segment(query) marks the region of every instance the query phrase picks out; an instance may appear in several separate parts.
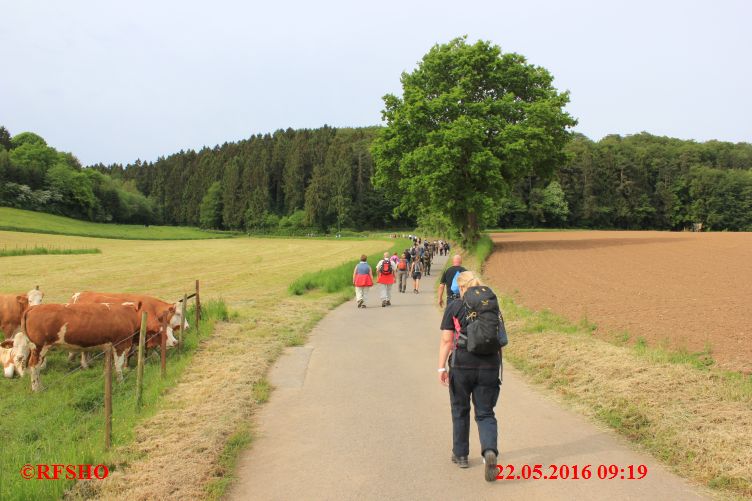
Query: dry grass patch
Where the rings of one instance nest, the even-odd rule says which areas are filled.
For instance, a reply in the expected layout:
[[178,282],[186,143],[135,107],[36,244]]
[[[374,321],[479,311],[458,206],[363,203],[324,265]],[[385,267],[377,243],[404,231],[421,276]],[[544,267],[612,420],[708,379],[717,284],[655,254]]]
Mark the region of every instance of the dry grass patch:
[[515,305],[510,299],[505,299],[503,310],[509,320],[510,344],[505,351],[505,357],[534,381],[551,389],[564,400],[584,414],[594,417],[642,445],[673,468],[678,473],[715,489],[724,497],[752,496],[752,378],[711,369],[699,369],[691,360],[675,359],[644,347],[616,346],[593,337],[591,329],[571,324],[549,313],[535,313]]

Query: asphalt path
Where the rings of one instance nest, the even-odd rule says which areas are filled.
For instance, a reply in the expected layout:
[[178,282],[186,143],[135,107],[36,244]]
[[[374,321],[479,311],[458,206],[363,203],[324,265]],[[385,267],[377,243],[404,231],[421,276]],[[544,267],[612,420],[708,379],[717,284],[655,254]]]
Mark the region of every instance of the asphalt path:
[[[507,364],[496,414],[499,421],[499,463],[516,467],[510,478],[490,483],[484,480],[476,424],[471,425],[469,469],[460,469],[451,462],[451,422],[448,389],[438,383],[436,367],[441,311],[435,303],[434,286],[446,258],[438,257],[434,263],[435,274],[421,281],[421,294],[411,294],[412,282],[406,294],[394,293],[391,307],[381,308],[377,287],[370,290],[367,309],[357,309],[354,300],[341,305],[318,324],[304,347],[289,348],[272,369],[268,378],[275,388],[269,401],[256,416],[253,445],[240,456],[236,474],[238,478],[227,496],[231,500],[462,499],[575,500],[625,500],[708,499],[705,493],[674,474],[612,432],[563,407],[526,382]],[[555,476],[552,466],[569,465],[569,476],[590,464],[591,479],[518,479],[524,465],[542,465],[543,476]],[[618,472],[615,479],[598,479],[598,465],[616,465]],[[641,480],[629,480],[629,466],[646,465],[648,474]]]

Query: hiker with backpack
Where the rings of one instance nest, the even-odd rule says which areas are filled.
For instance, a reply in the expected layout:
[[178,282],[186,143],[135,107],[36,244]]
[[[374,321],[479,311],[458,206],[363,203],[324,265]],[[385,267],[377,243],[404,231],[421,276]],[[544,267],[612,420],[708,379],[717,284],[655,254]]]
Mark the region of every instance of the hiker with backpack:
[[420,281],[422,275],[423,269],[422,259],[417,255],[412,261],[410,268],[410,274],[414,282],[414,293],[417,294],[419,293],[419,289]]
[[391,288],[395,281],[395,277],[394,268],[390,259],[389,253],[385,251],[384,257],[377,265],[376,271],[378,275],[377,281],[380,285],[381,293],[382,307],[391,306]]
[[426,276],[430,276],[432,257],[430,246],[426,245],[425,250],[423,254],[423,264],[424,272]]
[[397,254],[396,250],[390,258],[390,260],[394,269],[396,269],[399,259],[398,252]]
[[407,277],[409,268],[409,254],[406,250],[398,261],[396,266],[398,289],[400,293],[406,293],[406,286],[408,279]]
[[372,271],[370,266],[367,262],[367,257],[364,253],[360,259],[353,272],[353,284],[355,287],[357,306],[359,308],[366,308],[367,295],[369,288],[373,286],[372,275]]
[[502,349],[508,342],[506,331],[496,295],[490,288],[482,284],[472,271],[466,271],[459,274],[458,281],[461,299],[448,304],[441,323],[442,334],[438,360],[439,382],[449,388],[453,430],[453,447],[451,460],[461,468],[468,468],[470,416],[471,400],[474,408],[481,446],[480,451],[484,461],[484,476],[487,481],[496,481],[498,450],[497,445],[498,435],[497,422],[494,411],[499,396],[502,373]]
[[439,303],[439,307],[444,307],[444,289],[446,292],[447,306],[454,300],[460,297],[459,287],[457,283],[457,278],[459,274],[467,270],[462,266],[462,259],[461,255],[455,255],[452,259],[452,266],[446,269],[442,275],[438,289]]

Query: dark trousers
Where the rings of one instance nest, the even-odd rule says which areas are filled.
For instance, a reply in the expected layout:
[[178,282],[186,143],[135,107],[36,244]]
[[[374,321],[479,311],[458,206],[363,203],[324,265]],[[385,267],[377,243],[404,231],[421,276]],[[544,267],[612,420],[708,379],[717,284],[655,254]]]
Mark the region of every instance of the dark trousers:
[[500,390],[499,369],[469,369],[455,368],[450,371],[449,378],[449,388],[453,428],[453,452],[456,457],[469,456],[470,405],[471,399],[475,412],[475,419],[478,427],[481,446],[481,454],[491,448],[498,456],[497,441],[497,422],[494,412],[494,408],[497,402]]

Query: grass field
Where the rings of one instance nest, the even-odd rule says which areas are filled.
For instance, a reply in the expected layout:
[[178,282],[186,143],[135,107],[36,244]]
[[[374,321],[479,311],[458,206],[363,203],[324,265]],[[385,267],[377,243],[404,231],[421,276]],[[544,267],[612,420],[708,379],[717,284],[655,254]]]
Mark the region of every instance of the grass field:
[[[201,279],[202,301],[223,299],[230,311],[229,322],[218,322],[213,334],[202,341],[194,355],[168,362],[174,372],[165,384],[150,385],[147,396],[148,410],[139,416],[122,410],[131,405],[129,378],[122,387],[115,383],[114,450],[108,455],[101,450],[101,363],[50,391],[32,396],[29,378],[0,381],[3,397],[0,403],[0,416],[14,415],[13,428],[2,428],[3,453],[0,457],[0,499],[56,499],[71,482],[25,482],[17,472],[28,463],[94,462],[105,461],[113,467],[113,476],[106,482],[78,484],[78,496],[87,497],[94,486],[103,497],[131,498],[176,496],[186,499],[221,495],[231,472],[233,448],[241,447],[253,436],[247,425],[251,413],[265,392],[263,376],[270,362],[288,345],[301,344],[310,328],[339,298],[315,292],[298,297],[288,295],[288,284],[305,272],[328,268],[363,254],[387,250],[393,242],[366,240],[227,239],[191,241],[104,240],[0,231],[0,241],[10,246],[100,247],[102,254],[59,256],[54,255],[6,257],[0,270],[0,293],[25,291],[38,284],[46,293],[45,302],[65,302],[76,291],[89,290],[148,293],[174,301]],[[42,372],[43,385],[56,383],[62,373],[75,368],[62,353],[52,353],[48,368]],[[187,467],[175,468],[176,457]]]
[[227,232],[213,232],[187,227],[128,225],[95,223],[39,212],[28,211],[0,206],[0,230],[23,232],[79,236],[96,237],[113,239],[146,240],[177,240],[226,238],[234,234]]

